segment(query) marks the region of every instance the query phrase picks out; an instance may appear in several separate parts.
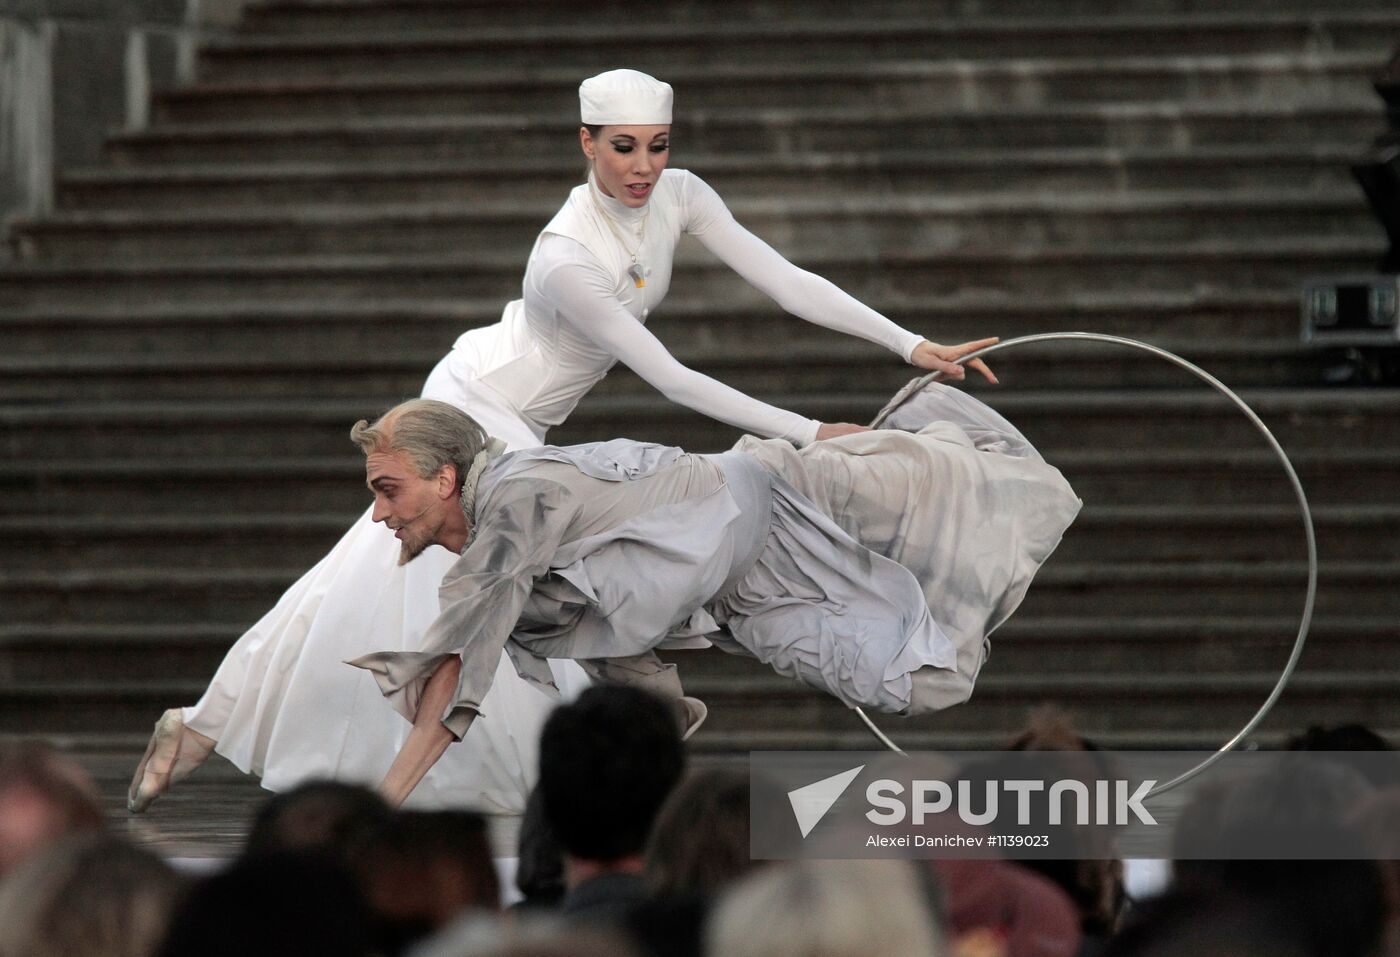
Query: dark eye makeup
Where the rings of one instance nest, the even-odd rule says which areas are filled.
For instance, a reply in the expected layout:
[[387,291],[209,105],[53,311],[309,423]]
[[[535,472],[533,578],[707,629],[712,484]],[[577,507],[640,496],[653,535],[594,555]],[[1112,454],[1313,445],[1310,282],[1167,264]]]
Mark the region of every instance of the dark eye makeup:
[[[635,147],[635,142],[628,140],[620,140],[609,143],[618,154],[629,154]],[[653,153],[659,153],[666,152],[669,148],[669,142],[652,143],[647,148]]]

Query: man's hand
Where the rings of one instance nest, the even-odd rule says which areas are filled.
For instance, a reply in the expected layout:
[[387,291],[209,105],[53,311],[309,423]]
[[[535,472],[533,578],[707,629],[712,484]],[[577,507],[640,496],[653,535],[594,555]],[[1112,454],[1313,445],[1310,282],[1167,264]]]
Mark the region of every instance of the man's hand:
[[824,423],[819,426],[816,435],[816,440],[822,440],[871,430],[868,427],[849,423]]
[[[911,356],[911,363],[923,369],[941,372],[949,379],[959,381],[965,379],[965,369],[954,360],[999,342],[997,336],[952,346],[944,346],[926,340],[916,347]],[[972,368],[979,372],[992,384],[998,384],[998,379],[980,358],[967,364]]]

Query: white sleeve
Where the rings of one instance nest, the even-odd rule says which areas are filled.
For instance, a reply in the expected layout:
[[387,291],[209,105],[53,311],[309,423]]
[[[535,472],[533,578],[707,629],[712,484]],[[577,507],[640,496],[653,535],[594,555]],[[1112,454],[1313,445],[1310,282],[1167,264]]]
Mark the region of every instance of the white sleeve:
[[539,287],[564,320],[605,351],[616,357],[669,399],[711,417],[764,437],[783,438],[801,447],[815,441],[819,422],[778,408],[752,398],[678,362],[651,332],[626,311],[613,294],[612,282],[602,271],[579,262],[564,262],[550,268],[538,281]]
[[686,174],[684,193],[687,217],[685,229],[753,286],[769,296],[786,311],[812,323],[871,341],[903,357],[906,362],[924,337],[904,329],[857,300],[826,279],[793,265],[774,249],[737,222],[715,190],[694,174]]

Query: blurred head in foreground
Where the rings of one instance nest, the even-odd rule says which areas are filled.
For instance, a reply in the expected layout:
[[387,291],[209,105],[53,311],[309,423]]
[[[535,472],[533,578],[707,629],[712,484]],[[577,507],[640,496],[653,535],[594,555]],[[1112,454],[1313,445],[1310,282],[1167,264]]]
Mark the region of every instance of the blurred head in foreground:
[[0,877],[4,876],[38,850],[65,836],[101,830],[105,827],[98,791],[88,774],[72,759],[39,742],[0,746]]
[[168,865],[151,853],[106,835],[84,834],[62,840],[33,855],[0,883],[0,954],[4,957],[149,957],[163,937],[182,882]]
[[896,860],[860,860],[856,861],[802,861],[765,868],[737,883],[723,895],[709,925],[706,950],[707,957],[865,957],[888,954],[903,957],[939,957],[948,953],[913,864]]

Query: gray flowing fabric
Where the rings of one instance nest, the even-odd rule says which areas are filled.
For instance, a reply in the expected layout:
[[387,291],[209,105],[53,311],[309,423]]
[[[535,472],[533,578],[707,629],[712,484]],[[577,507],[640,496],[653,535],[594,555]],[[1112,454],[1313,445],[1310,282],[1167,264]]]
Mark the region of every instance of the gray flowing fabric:
[[917,580],[934,621],[956,649],[956,679],[938,682],[936,700],[917,710],[929,710],[965,700],[990,649],[989,635],[1018,608],[1038,568],[1050,556],[1082,505],[1067,482],[1004,417],[965,392],[931,381],[886,422],[887,428],[826,440],[798,450],[783,442],[744,437],[735,448],[758,457],[773,473],[783,476],[802,496],[863,546],[902,565]]
[[900,423],[919,431],[877,430],[796,448],[781,440],[743,439],[733,452],[708,457],[626,440],[508,454],[482,475],[475,538],[443,582],[443,611],[418,652],[380,652],[351,662],[372,672],[393,707],[412,718],[428,675],[449,654],[461,654],[465,668],[446,722],[459,735],[484,698],[502,649],[508,651],[521,676],[544,687],[552,683],[545,657],[630,658],[704,636],[729,652],[750,655],[845,702],[889,712],[932,710],[966,699],[986,654],[987,635],[1017,608],[1037,568],[1057,545],[1081,504],[1065,480],[1005,420],[969,396],[933,383],[902,412]]

